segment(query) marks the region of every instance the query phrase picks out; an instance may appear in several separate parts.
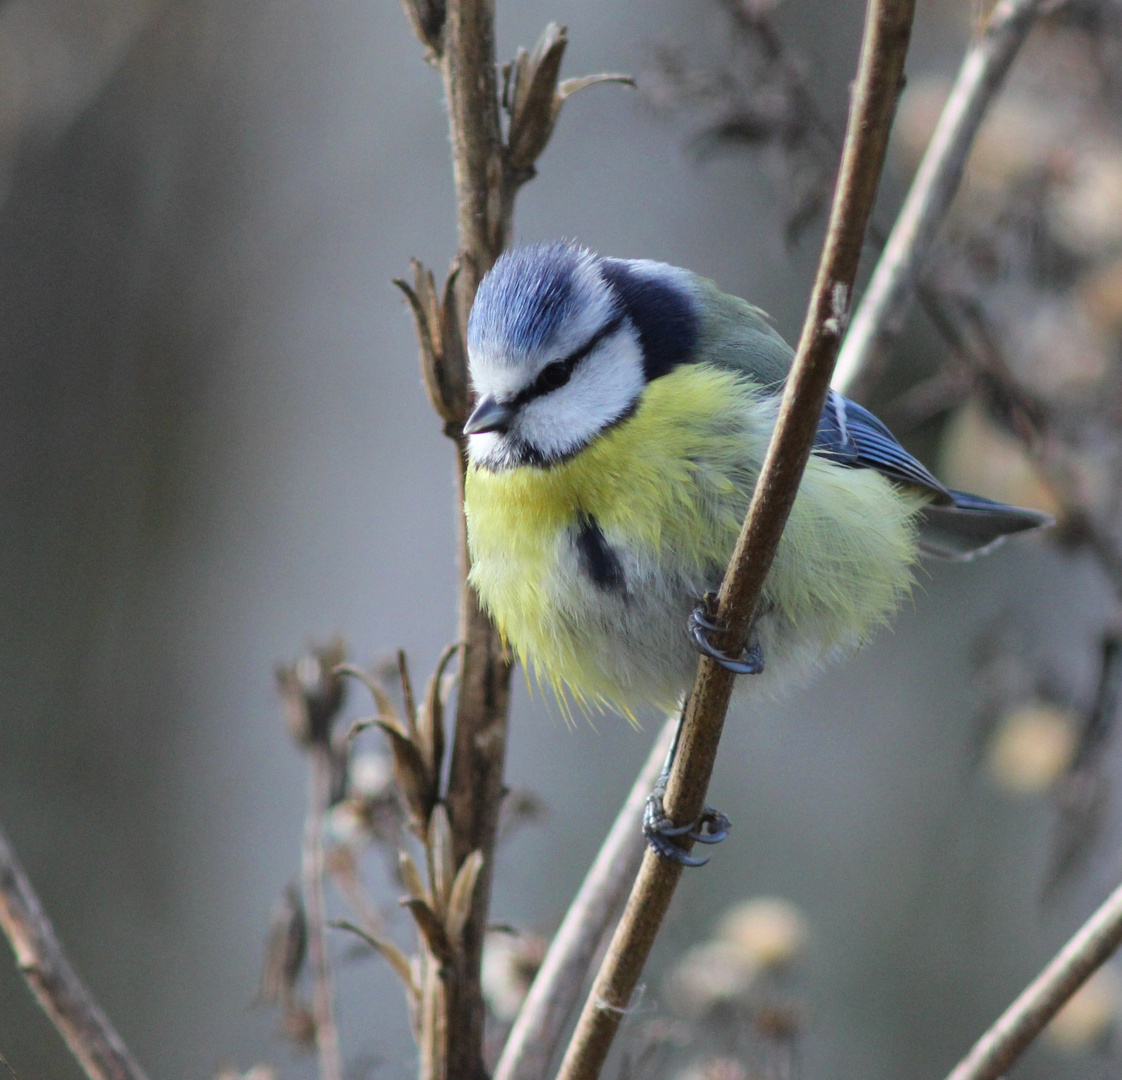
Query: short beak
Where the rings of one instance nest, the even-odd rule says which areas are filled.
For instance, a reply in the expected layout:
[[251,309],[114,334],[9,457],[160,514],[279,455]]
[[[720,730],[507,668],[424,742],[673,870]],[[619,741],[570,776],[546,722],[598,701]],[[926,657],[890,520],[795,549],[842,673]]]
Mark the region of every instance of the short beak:
[[488,395],[480,399],[464,426],[463,430],[465,435],[469,435],[495,431],[506,431],[514,417],[515,411],[509,404],[503,404]]

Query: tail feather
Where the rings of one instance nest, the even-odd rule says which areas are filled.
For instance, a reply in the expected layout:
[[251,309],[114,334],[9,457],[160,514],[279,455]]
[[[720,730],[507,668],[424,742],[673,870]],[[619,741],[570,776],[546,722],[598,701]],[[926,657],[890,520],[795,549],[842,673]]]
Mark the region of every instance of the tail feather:
[[968,493],[949,491],[953,501],[950,505],[929,504],[920,514],[919,547],[923,553],[944,559],[969,560],[994,548],[1008,535],[1041,528],[1055,523],[1050,516],[1041,512],[1002,504]]

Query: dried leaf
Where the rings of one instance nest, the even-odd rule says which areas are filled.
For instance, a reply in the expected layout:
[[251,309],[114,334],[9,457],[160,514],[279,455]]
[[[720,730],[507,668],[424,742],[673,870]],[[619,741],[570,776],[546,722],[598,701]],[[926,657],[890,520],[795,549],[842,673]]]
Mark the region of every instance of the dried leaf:
[[405,719],[411,739],[416,741],[417,731],[417,712],[415,699],[406,656],[404,650],[400,649],[397,652],[397,667],[402,689]]
[[433,274],[413,259],[414,283],[412,287],[400,279],[394,279],[394,284],[403,291],[412,308],[420,349],[420,357],[423,379],[432,405],[446,425],[446,433],[457,438],[467,413],[467,368],[458,298],[457,280],[463,263],[462,256],[453,263],[444,288],[442,301],[438,301]]
[[294,884],[288,886],[273,911],[267,936],[258,995],[260,1003],[275,1004],[290,1000],[305,959],[307,942],[307,926],[304,906],[299,888]]
[[453,261],[445,286],[441,310],[440,334],[441,348],[441,362],[439,368],[441,399],[450,419],[461,426],[468,413],[468,371],[457,284],[462,266],[462,258]]
[[442,965],[452,959],[446,932],[441,921],[425,901],[409,898],[401,902],[403,906],[409,909],[429,950]]
[[403,849],[399,854],[399,869],[403,883],[409,892],[412,899],[416,899],[428,902],[429,894],[419,870],[411,856]]
[[432,775],[440,777],[445,746],[444,718],[445,685],[443,676],[448,663],[460,648],[459,642],[449,645],[442,653],[435,670],[427,685],[425,696],[418,719],[418,742]]
[[530,169],[548,142],[556,119],[558,102],[557,85],[562,58],[567,44],[566,29],[556,23],[551,23],[545,28],[531,55],[520,49],[513,66],[508,142],[510,164],[517,169]]
[[445,807],[440,803],[433,808],[430,818],[426,846],[434,909],[441,918],[445,916],[456,873],[452,849],[452,839],[450,825]]
[[461,945],[463,930],[470,916],[476,883],[484,862],[483,851],[475,850],[465,859],[456,876],[449,899],[446,920],[446,930],[451,946],[457,950]]
[[[382,718],[397,720],[398,714],[395,705],[382,685],[373,675],[356,665],[344,663],[338,665],[332,670],[339,675],[348,675],[359,680],[367,689],[374,699]],[[377,722],[377,718],[373,718],[369,722],[361,721],[355,723],[359,731],[364,729],[357,724],[362,723],[366,725]]]
[[418,826],[425,828],[435,797],[435,786],[420,751],[407,732],[397,722],[380,720],[376,723],[389,737],[393,757],[395,782]]
[[604,83],[615,83],[635,87],[636,83],[634,77],[626,74],[618,73],[601,73],[562,81],[558,88],[558,95],[557,108],[567,99],[587,88]]
[[346,920],[333,920],[329,925],[355,934],[385,958],[403,983],[407,992],[415,999],[419,998],[419,989],[413,978],[413,971],[409,958],[397,946],[386,940],[371,934],[358,926]]
[[446,10],[444,0],[403,0],[404,11],[419,40],[429,51],[430,59],[439,59],[443,50],[443,32],[446,19]]

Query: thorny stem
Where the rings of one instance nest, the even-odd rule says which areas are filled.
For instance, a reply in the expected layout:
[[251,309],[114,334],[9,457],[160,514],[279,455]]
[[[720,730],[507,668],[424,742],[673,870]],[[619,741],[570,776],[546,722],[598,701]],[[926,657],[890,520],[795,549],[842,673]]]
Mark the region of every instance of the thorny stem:
[[145,1075],[112,1025],[71,966],[33,889],[4,834],[0,830],[0,926],[12,946],[18,966],[32,991],[90,1080],[146,1080]]
[[[778,420],[740,537],[719,595],[718,619],[730,629],[725,640],[734,647],[743,642],[808,458],[832,372],[866,228],[883,165],[890,127],[900,89],[914,11],[913,0],[869,0],[859,67],[826,241],[796,357],[785,387]],[[559,1073],[559,1080],[595,1080],[599,1075],[682,871],[680,865],[659,858],[648,851]],[[675,822],[696,820],[703,807],[734,676],[707,658],[702,658],[691,694],[679,751],[666,796],[666,811]]]
[[981,33],[967,53],[907,197],[856,312],[838,359],[832,385],[841,393],[850,392],[859,375],[885,337],[899,326],[920,270],[961,181],[969,153],[982,122],[1015,57],[1047,0],[999,0]]
[[302,871],[302,892],[307,922],[309,963],[313,982],[313,1011],[320,1080],[342,1080],[342,1068],[333,1005],[333,984],[326,943],[326,919],[323,884],[324,870],[323,831],[325,814],[329,806],[331,785],[331,766],[330,747],[326,742],[316,741],[309,748],[309,775],[308,798],[303,844]]
[[1017,998],[948,1076],[946,1080],[998,1080],[1021,1055],[1059,1010],[1122,943],[1122,886],[1120,886],[1078,931],[1032,983]]
[[625,802],[553,940],[510,1033],[492,1080],[541,1080],[553,1058],[570,1013],[577,1000],[591,964],[609,926],[626,897],[628,886],[640,866],[645,844],[638,822],[663,764],[677,721],[676,715],[664,725]]

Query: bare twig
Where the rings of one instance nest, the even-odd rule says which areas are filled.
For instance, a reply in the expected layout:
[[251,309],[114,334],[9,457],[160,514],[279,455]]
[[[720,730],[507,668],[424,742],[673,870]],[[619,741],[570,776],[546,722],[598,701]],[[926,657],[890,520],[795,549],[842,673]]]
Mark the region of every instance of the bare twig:
[[[557,82],[567,39],[564,27],[549,24],[532,52],[520,51],[515,61],[504,69],[504,92],[500,101],[495,57],[494,0],[406,0],[406,12],[431,61],[440,64],[447,102],[458,213],[459,252],[439,303],[431,275],[416,263],[414,287],[398,282],[412,305],[418,331],[426,384],[448,435],[457,441],[461,507],[467,458],[462,428],[468,409],[466,355],[461,328],[481,280],[510,241],[515,194],[535,173],[535,160],[547,144],[563,102],[579,90],[601,82],[629,81],[627,76],[607,75]],[[472,878],[472,902],[451,962],[440,964],[438,975],[426,978],[422,1013],[446,1044],[446,1057],[432,1059],[432,1076],[470,1080],[483,1075],[482,1040],[485,1013],[480,982],[480,967],[503,785],[511,662],[499,636],[467,581],[469,562],[464,521],[460,514],[461,593],[460,638],[463,650],[446,800],[454,867],[457,872],[470,857],[481,861]],[[500,106],[509,114],[508,137],[504,145]]]
[[[730,629],[725,636],[734,653],[744,640],[809,455],[829,384],[867,224],[884,161],[888,137],[901,83],[914,9],[912,0],[870,0],[838,181],[824,249],[795,361],[787,380],[776,427],[749,510],[719,596],[717,618]],[[559,1074],[560,1080],[594,1080],[600,1072],[680,876],[681,866],[647,852],[626,908],[590,994]],[[707,658],[702,658],[689,702],[680,747],[666,795],[666,809],[673,821],[694,821],[702,811],[734,676]]]
[[642,859],[644,841],[638,825],[647,798],[659,775],[677,718],[666,722],[555,937],[508,1037],[493,1080],[541,1080],[554,1055],[568,1017],[587,976],[588,969],[613,918],[618,911]]
[[1122,943],[1122,885],[1112,894],[975,1045],[970,1052],[948,1076],[946,1080],[996,1080],[1014,1063],[1059,1010]]
[[342,1080],[342,1067],[333,1004],[333,985],[326,943],[326,920],[323,889],[324,865],[323,838],[324,817],[330,801],[332,765],[329,743],[318,740],[309,747],[309,787],[303,846],[302,871],[302,891],[307,924],[308,957],[313,984],[313,1011],[320,1080]]
[[4,834],[0,830],[0,926],[11,944],[20,970],[41,1005],[90,1080],[146,1080],[145,1075],[105,1015],[70,965],[40,903]]
[[[445,1075],[470,1080],[483,1074],[482,1037],[485,1012],[479,974],[492,875],[494,846],[502,795],[511,666],[500,638],[466,579],[469,565],[462,511],[460,518],[461,577],[460,638],[464,644],[447,797],[455,867],[459,867],[472,851],[482,851],[484,861],[455,970],[426,980],[426,994],[425,1013],[443,1012],[446,1020],[437,1027],[445,1042]],[[515,187],[508,182],[504,166],[496,76],[492,0],[453,0],[448,4],[441,65],[448,107],[459,224],[460,270],[455,282],[458,311],[469,310],[480,280],[506,245],[510,232]],[[467,458],[462,434],[458,440],[459,506]],[[459,383],[466,386],[466,370],[460,370]],[[455,359],[464,367],[463,348]]]
[[967,53],[907,197],[873,275],[857,309],[837,363],[832,385],[842,393],[849,392],[883,338],[898,328],[922,264],[960,184],[969,152],[982,122],[1015,57],[1047,0],[999,0],[982,32]]

